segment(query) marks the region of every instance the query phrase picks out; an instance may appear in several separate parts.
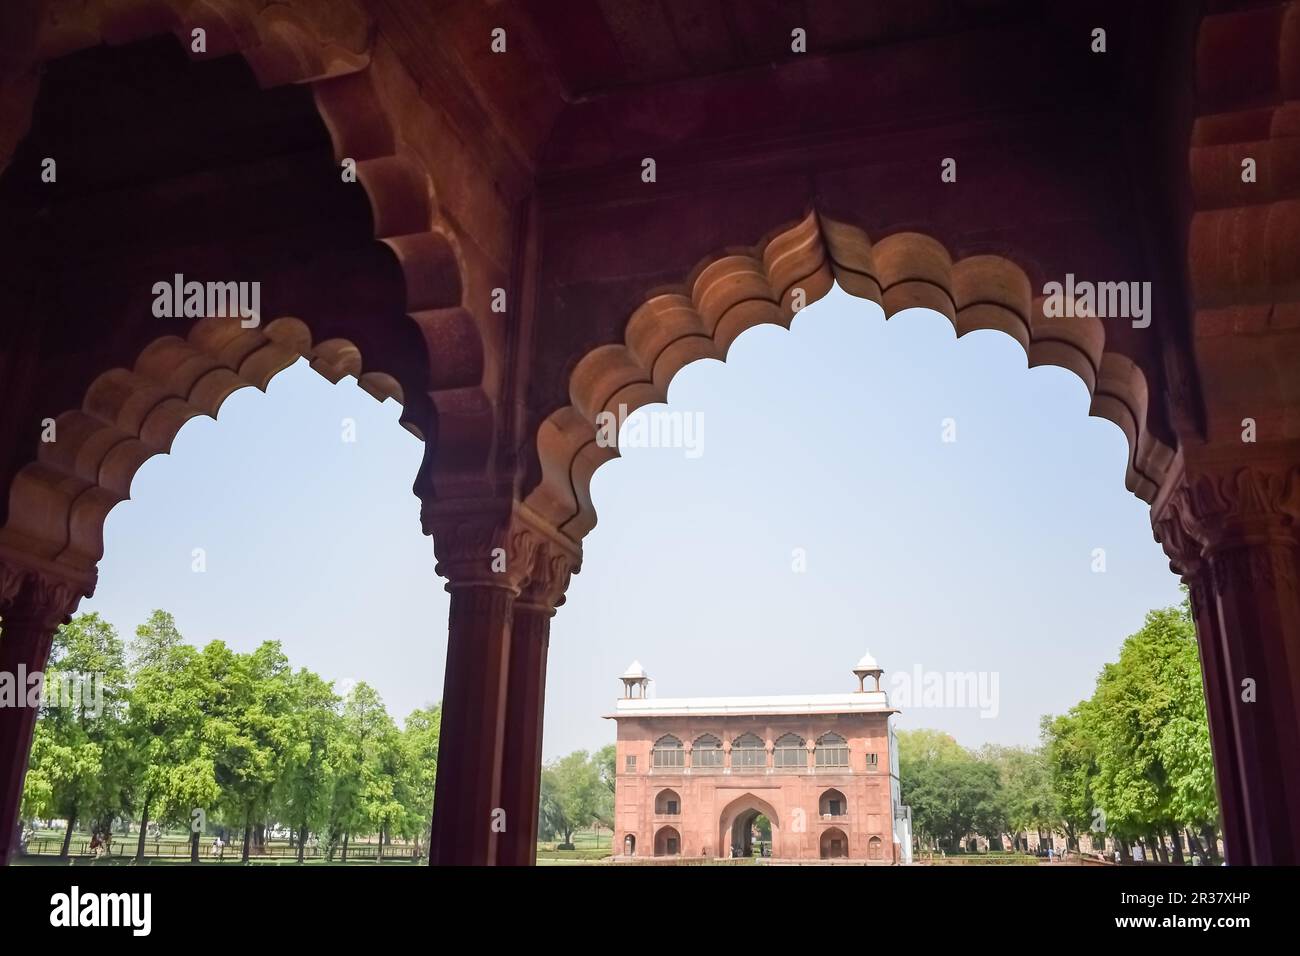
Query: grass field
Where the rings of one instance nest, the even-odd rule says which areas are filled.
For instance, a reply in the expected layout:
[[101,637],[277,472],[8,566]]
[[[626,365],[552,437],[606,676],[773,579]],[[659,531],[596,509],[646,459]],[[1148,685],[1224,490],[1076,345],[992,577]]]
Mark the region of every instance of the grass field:
[[[60,857],[64,836],[62,830],[43,830],[28,841],[28,854],[13,860],[18,865],[56,866],[182,866],[189,865],[189,838],[185,832],[166,833],[146,840],[146,858],[138,864],[135,858],[138,834],[118,834],[113,837],[110,855],[93,858],[89,851],[91,833],[74,832],[68,857]],[[600,863],[611,855],[612,832],[604,830],[574,832],[572,849],[557,849],[556,841],[538,842],[538,863],[542,865],[579,865]],[[375,860],[376,843],[364,840],[350,841],[346,866],[414,866],[409,847],[402,845],[386,845],[382,862]],[[249,864],[261,866],[297,866],[296,849],[284,840],[271,840],[265,845],[266,853],[251,853]],[[221,860],[211,855],[212,836],[205,836],[200,844],[200,865],[241,866],[241,845],[238,839],[227,845]],[[334,861],[308,856],[301,865],[343,865],[337,854]]]

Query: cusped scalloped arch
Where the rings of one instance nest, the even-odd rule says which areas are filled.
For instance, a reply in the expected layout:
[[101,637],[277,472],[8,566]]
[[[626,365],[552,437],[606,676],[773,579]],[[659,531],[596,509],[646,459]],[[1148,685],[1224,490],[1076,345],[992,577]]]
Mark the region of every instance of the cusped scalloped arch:
[[[204,318],[193,324],[186,338],[168,335],[154,340],[141,353],[131,369],[117,368],[102,373],[88,388],[81,407],[59,415],[54,424],[55,440],[41,443],[36,460],[19,471],[10,488],[10,518],[0,532],[0,549],[10,548],[91,576],[103,552],[103,525],[113,506],[129,498],[132,479],[142,464],[155,455],[169,453],[177,433],[191,419],[204,414],[215,419],[226,398],[243,387],[265,388],[274,376],[305,355],[313,368],[333,383],[351,375],[378,401],[391,397],[403,404],[405,397],[396,379],[382,372],[363,372],[361,352],[349,341],[334,338],[313,345],[308,326],[298,318],[281,317],[260,328],[243,328],[236,318]],[[401,424],[422,440],[418,427],[404,417]]]
[[[29,127],[42,61],[101,44],[121,44],[170,32],[194,60],[238,53],[245,59],[263,88],[291,82],[309,85],[318,112],[331,137],[336,160],[352,159],[371,208],[374,238],[390,247],[404,280],[406,314],[417,324],[426,343],[427,401],[433,413],[425,469],[435,490],[454,490],[482,470],[490,452],[496,412],[484,386],[484,346],[478,323],[462,305],[464,258],[454,235],[443,224],[428,166],[403,141],[369,60],[373,33],[367,14],[346,0],[335,3],[331,17],[303,17],[288,4],[266,4],[245,0],[125,0],[117,3],[92,1],[72,9],[48,9],[39,23],[32,61],[0,79],[0,172]],[[90,465],[82,461],[82,472],[59,470],[40,458],[18,474],[10,490],[11,501],[36,502],[28,514],[16,509],[0,535],[0,546],[31,547],[30,553],[91,569],[100,552],[103,517],[128,488],[133,451],[130,445],[117,449],[105,475],[106,487],[92,492],[79,484]],[[174,394],[158,408],[148,399],[149,385],[133,390],[123,383],[132,373],[116,369],[96,382],[87,398],[94,405],[117,388],[133,392],[133,401],[153,410],[148,425],[163,437],[150,445],[165,449],[190,410]],[[306,324],[276,325],[277,344],[295,343],[293,355],[311,355],[313,367],[332,379],[360,372],[359,357],[350,343],[321,343],[313,347]],[[375,397],[401,396],[397,379],[382,372],[360,373],[358,383]],[[263,382],[267,372],[258,363],[277,364],[270,350],[248,355],[247,382]],[[206,29],[206,51],[196,54],[188,42],[194,27]],[[205,378],[202,388],[221,393],[221,375]],[[74,516],[63,499],[86,492]],[[323,38],[314,25],[327,19],[335,35]],[[92,422],[67,423],[69,428],[98,431]],[[79,453],[97,462],[93,442]],[[202,394],[194,407],[205,409],[211,402]],[[65,486],[69,475],[83,475]]]
[[812,213],[748,249],[729,251],[698,266],[682,288],[653,294],[629,319],[623,344],[598,346],[576,365],[570,379],[570,403],[541,422],[536,438],[542,478],[525,503],[577,541],[597,523],[589,488],[595,470],[619,454],[616,446],[598,440],[598,416],[666,400],[669,383],[682,367],[701,358],[725,359],[731,345],[745,330],[766,322],[788,328],[798,307],[822,298],[836,282],[851,294],[877,302],[888,318],[905,309],[923,306],[947,316],[959,337],[977,329],[995,329],[1012,337],[1025,349],[1029,366],[1055,365],[1076,373],[1092,396],[1090,414],[1116,423],[1129,440],[1125,485],[1142,500],[1152,502],[1174,453],[1147,429],[1149,391],[1143,370],[1125,355],[1106,349],[1102,319],[1048,317],[1025,272],[1011,260],[987,254],[954,261],[942,243],[916,232],[897,233],[873,243],[862,229]]

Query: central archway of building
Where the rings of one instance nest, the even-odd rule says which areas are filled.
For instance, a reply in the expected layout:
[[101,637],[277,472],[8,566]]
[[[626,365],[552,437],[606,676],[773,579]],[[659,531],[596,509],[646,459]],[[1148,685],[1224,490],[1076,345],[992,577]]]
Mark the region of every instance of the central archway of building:
[[763,857],[771,855],[772,842],[770,818],[757,809],[750,809],[738,816],[732,826],[731,855],[737,858]]
[[730,802],[722,811],[719,818],[719,836],[718,851],[720,856],[732,858],[747,858],[757,856],[776,856],[779,849],[780,829],[780,819],[771,804],[753,794],[746,794]]

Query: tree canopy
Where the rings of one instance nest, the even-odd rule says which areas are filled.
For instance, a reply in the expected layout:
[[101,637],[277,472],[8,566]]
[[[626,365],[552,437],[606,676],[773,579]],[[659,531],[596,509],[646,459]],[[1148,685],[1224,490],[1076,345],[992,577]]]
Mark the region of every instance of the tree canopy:
[[277,642],[266,642],[248,653],[238,653],[219,640],[199,649],[185,643],[171,614],[157,609],[137,629],[128,654],[114,628],[96,613],[81,614],[55,632],[46,679],[47,688],[83,675],[102,693],[102,706],[76,705],[47,692],[36,727],[21,813],[24,818],[67,820],[64,853],[76,825],[106,833],[115,819],[137,818],[141,855],[149,822],[189,828],[193,833],[191,857],[197,859],[199,834],[219,827],[244,834],[243,856],[247,859],[253,839],[270,827],[286,828],[296,836],[300,856],[311,833],[331,853],[352,834],[379,835],[380,846],[396,835],[428,850],[441,707],[415,710],[399,730],[374,688],[362,683],[341,697],[330,682],[305,669],[294,670]]

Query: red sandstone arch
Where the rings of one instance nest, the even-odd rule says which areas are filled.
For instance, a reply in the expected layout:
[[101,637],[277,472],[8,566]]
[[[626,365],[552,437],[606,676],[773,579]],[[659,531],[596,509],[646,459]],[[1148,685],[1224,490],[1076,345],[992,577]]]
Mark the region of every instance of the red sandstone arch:
[[[848,800],[841,790],[834,788],[828,788],[819,795],[818,802],[818,815],[824,817],[832,817],[836,819],[846,818],[848,814]],[[840,801],[841,811],[837,814],[832,814],[829,808],[831,800],[836,800]]]
[[[102,9],[90,3],[72,17],[42,20],[29,84],[0,82],[0,170],[28,125],[37,91],[36,68],[41,61],[100,43],[114,45],[164,33],[176,34],[193,60],[235,53],[245,58],[262,88],[293,82],[307,83],[338,160],[351,158],[371,209],[374,238],[392,250],[406,292],[402,308],[424,338],[428,375],[421,383],[433,421],[417,423],[404,407],[403,424],[429,444],[421,472],[435,493],[477,480],[492,446],[495,412],[484,387],[485,351],[476,319],[462,305],[464,264],[455,235],[443,222],[425,165],[402,144],[368,63],[366,30],[357,30],[349,48],[316,36],[297,13],[284,6],[262,8],[236,0],[143,0]],[[246,384],[264,388],[270,376],[303,355],[332,381],[351,373],[374,396],[409,400],[396,378],[378,371],[362,372],[358,349],[343,338],[314,343],[307,319],[282,318],[260,330],[243,330],[218,320],[203,320],[191,327],[187,340],[165,335],[143,350],[133,368],[105,371],[88,388],[81,406],[57,416],[60,443],[39,445],[30,464],[18,469],[9,488],[10,516],[0,532],[0,552],[76,574],[90,594],[102,545],[102,524],[110,508],[128,495],[132,474],[147,457],[167,451],[179,427],[194,414],[214,415],[227,394]],[[198,25],[207,29],[207,53],[191,53],[188,32]]]
[[[656,794],[654,802],[654,811],[657,816],[679,816],[681,812],[681,798],[677,791],[671,788],[666,788],[661,790]],[[675,801],[677,808],[676,812],[670,813],[669,806],[669,801]]]
[[[19,471],[10,490],[10,518],[0,532],[0,552],[11,549],[92,578],[103,551],[103,525],[111,508],[129,497],[132,479],[142,464],[155,455],[168,453],[178,432],[190,419],[204,414],[215,419],[222,404],[234,391],[251,386],[264,391],[273,376],[306,355],[314,369],[334,384],[349,374],[378,401],[390,397],[404,403],[401,386],[392,376],[380,371],[363,372],[360,350],[343,338],[313,343],[309,328],[298,318],[282,317],[261,328],[242,328],[237,318],[205,318],[192,325],[187,338],[163,335],[144,349],[131,369],[117,368],[104,372],[88,388],[82,406],[55,418],[56,441],[40,443],[35,461]],[[401,423],[419,438],[424,437],[412,422]]]
[[[653,853],[655,857],[678,857],[682,855],[683,847],[679,831],[674,826],[664,826],[655,832],[653,846]],[[668,845],[670,840],[675,841],[675,846]]]
[[849,855],[849,838],[840,827],[828,827],[821,834],[819,838],[819,855],[821,859],[846,859]]
[[773,806],[767,801],[750,792],[732,800],[723,808],[719,816],[718,843],[718,856],[727,858],[730,854],[732,828],[740,815],[752,811],[756,811],[766,816],[772,826],[772,855],[776,857],[781,855],[779,851],[783,848],[780,817]]
[[883,841],[877,836],[872,836],[868,841],[868,850],[867,859],[879,861],[883,859]]
[[570,404],[548,416],[538,428],[536,440],[542,478],[526,499],[529,506],[578,541],[596,524],[589,484],[597,467],[618,455],[617,447],[602,447],[596,440],[597,415],[664,401],[672,378],[687,364],[706,357],[724,360],[732,343],[746,330],[764,322],[789,327],[794,315],[796,290],[803,290],[805,306],[825,295],[836,281],[849,293],[879,303],[888,318],[907,308],[926,307],[946,315],[958,336],[980,329],[996,329],[1014,338],[1026,350],[1029,366],[1056,365],[1076,373],[1092,396],[1090,414],[1114,422],[1129,439],[1126,486],[1144,501],[1153,501],[1174,452],[1146,428],[1150,395],[1144,372],[1127,356],[1106,349],[1102,318],[1048,318],[1023,269],[1004,257],[980,254],[954,262],[938,241],[918,233],[898,233],[873,243],[862,229],[824,218],[814,211],[799,222],[770,236],[752,248],[729,251],[700,263],[683,287],[652,294],[627,323],[624,344],[598,346],[577,363],[570,377]]

